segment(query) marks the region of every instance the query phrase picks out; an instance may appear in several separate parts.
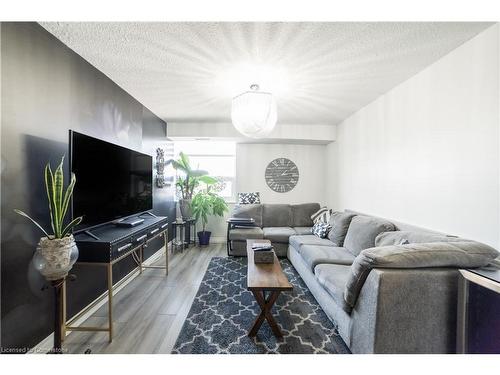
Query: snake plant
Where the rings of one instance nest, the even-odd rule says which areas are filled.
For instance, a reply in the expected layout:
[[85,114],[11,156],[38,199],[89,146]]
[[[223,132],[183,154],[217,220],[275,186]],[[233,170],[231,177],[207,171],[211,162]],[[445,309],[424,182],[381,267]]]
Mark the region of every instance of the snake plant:
[[72,172],[70,183],[64,193],[64,177],[63,168],[64,156],[53,174],[50,164],[50,162],[46,164],[44,172],[45,184],[49,207],[50,216],[53,235],[49,235],[43,227],[23,211],[16,209],[13,211],[31,220],[49,239],[60,239],[71,234],[73,228],[82,222],[82,217],[78,217],[74,219],[66,225],[64,223],[75,184],[76,184],[76,176]]

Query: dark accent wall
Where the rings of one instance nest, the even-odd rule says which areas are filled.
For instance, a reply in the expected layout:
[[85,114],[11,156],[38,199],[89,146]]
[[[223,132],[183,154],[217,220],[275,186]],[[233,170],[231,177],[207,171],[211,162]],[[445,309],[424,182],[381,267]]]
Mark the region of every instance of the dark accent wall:
[[[52,332],[53,298],[51,289],[42,290],[46,282],[31,265],[31,259],[40,235],[33,225],[13,212],[14,207],[30,213],[46,227],[50,228],[43,182],[43,166],[49,160],[55,165],[63,154],[68,154],[68,130],[71,129],[127,147],[146,152],[154,148],[155,139],[148,141],[148,150],[142,150],[142,126],[166,128],[166,124],[102,73],[36,23],[1,23],[1,254],[1,348],[32,347]],[[100,267],[76,266],[73,271],[78,279],[68,284],[68,316],[74,314],[104,292],[106,287],[105,271]],[[159,192],[155,188],[154,202],[155,214],[164,215],[172,211],[173,194]],[[125,260],[115,266],[114,277],[116,282],[131,270],[134,264],[129,260]],[[148,248],[147,255],[154,253],[162,245],[159,241]]]

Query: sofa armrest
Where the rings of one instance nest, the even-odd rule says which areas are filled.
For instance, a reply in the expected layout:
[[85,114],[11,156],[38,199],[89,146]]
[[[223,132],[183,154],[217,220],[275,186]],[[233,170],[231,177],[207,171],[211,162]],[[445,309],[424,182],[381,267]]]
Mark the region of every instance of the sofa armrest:
[[451,353],[455,351],[458,272],[456,269],[442,268],[398,269],[384,269],[376,268],[371,270],[360,292],[359,297],[351,313],[351,350],[355,353]]

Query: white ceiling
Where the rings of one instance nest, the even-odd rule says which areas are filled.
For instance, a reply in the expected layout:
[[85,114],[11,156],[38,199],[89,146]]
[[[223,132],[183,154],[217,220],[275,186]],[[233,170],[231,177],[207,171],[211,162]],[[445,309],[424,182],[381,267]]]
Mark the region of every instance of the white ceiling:
[[167,121],[184,122],[230,122],[230,105],[232,96],[244,91],[253,83],[260,83],[261,89],[273,92],[278,103],[278,122],[282,124],[337,124],[350,115],[491,25],[490,23],[294,23],[59,23],[41,23],[50,32],[104,73],[156,114]]

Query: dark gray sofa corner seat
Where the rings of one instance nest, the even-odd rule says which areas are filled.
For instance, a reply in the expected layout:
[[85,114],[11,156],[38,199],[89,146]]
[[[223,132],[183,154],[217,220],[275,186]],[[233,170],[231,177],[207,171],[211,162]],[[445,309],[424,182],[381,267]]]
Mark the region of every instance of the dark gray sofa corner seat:
[[386,220],[363,215],[348,232],[343,247],[335,247],[334,243],[314,236],[291,236],[287,256],[329,318],[336,323],[339,333],[353,353],[451,353],[455,352],[458,267],[477,267],[487,264],[498,255],[497,251],[486,245],[480,243],[404,225],[405,232]]
[[239,218],[253,218],[256,226],[247,228],[236,228],[229,230],[228,236],[229,242],[229,255],[242,256],[246,256],[246,239],[267,239],[271,241],[278,257],[285,257],[287,253],[289,240],[290,236],[310,234],[313,223],[311,219],[311,215],[320,209],[319,203],[305,203],[303,204],[264,204],[236,205],[231,216]]

